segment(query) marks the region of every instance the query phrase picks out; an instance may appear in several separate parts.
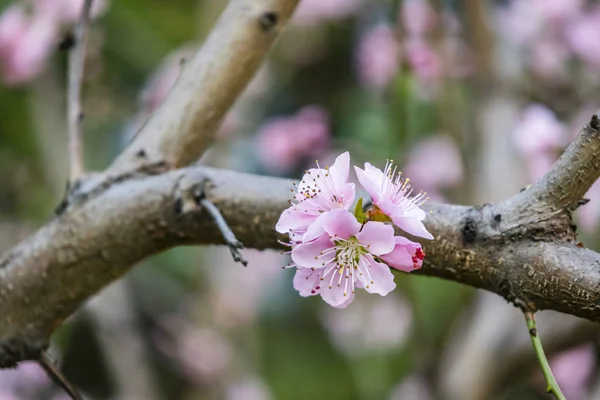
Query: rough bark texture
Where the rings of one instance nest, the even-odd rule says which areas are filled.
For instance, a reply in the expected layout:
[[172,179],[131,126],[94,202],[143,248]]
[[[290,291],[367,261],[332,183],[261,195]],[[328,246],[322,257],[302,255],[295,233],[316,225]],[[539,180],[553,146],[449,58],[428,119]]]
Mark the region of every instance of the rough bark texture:
[[[52,220],[0,258],[0,367],[9,367],[22,360],[38,358],[53,330],[88,298],[125,273],[137,262],[148,256],[175,246],[195,244],[219,244],[223,241],[211,218],[199,205],[199,198],[204,195],[218,207],[238,238],[248,247],[260,249],[279,247],[275,224],[288,199],[291,181],[250,175],[197,166],[172,170],[199,157],[205,149],[221,118],[248,81],[297,4],[297,0],[232,0],[203,49],[190,61],[168,99],[160,110],[141,130],[127,149],[106,172],[86,176],[72,187]],[[551,309],[600,322],[600,255],[577,245],[571,213],[581,202],[581,198],[600,173],[600,141],[598,117],[594,116],[550,172],[539,182],[503,202],[474,206],[429,204],[426,225],[436,239],[423,242],[427,254],[425,266],[418,273],[451,280],[495,292],[524,310]]]

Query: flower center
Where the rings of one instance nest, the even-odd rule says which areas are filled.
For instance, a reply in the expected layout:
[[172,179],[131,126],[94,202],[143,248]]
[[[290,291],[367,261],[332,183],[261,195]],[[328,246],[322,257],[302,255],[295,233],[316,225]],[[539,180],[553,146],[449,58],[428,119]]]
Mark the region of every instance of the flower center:
[[365,260],[364,256],[369,253],[368,247],[361,244],[354,235],[348,239],[343,239],[337,238],[333,239],[335,246],[330,250],[336,254],[326,266],[321,280],[329,279],[329,290],[335,285],[340,288],[344,283],[344,290],[343,295],[347,296],[349,288],[353,294],[355,291],[355,282],[358,278],[368,289],[373,282],[368,268],[370,264]]

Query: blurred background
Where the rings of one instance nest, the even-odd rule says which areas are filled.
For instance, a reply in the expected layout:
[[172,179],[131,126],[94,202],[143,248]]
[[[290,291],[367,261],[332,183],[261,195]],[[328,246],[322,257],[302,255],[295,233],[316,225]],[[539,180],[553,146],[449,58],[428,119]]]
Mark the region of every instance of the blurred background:
[[[504,199],[540,178],[600,104],[600,2],[589,0],[302,0],[296,14],[263,67],[225,119],[214,147],[202,158],[205,164],[264,175],[297,177],[318,158],[323,166],[348,149],[356,165],[368,160],[381,167],[389,157],[399,163],[416,188],[427,191],[433,201],[476,204]],[[195,247],[175,249],[146,261],[88,303],[55,333],[51,353],[61,360],[66,375],[91,399],[153,400],[168,399],[284,400],[291,399],[421,400],[548,399],[541,373],[534,359],[522,314],[499,297],[442,280],[408,275],[396,277],[398,288],[387,297],[360,295],[348,309],[332,309],[317,297],[300,298],[292,287],[293,271],[280,269],[289,261],[277,252],[245,250],[249,268],[234,264],[226,248]],[[66,180],[65,76],[66,54],[59,46],[76,19],[82,0],[0,0],[0,249],[7,249],[46,221],[62,197]],[[189,56],[209,31],[227,2],[223,0],[95,0],[93,25],[88,46],[84,93],[86,162],[89,169],[104,169],[151,113],[159,106],[179,73],[180,60]],[[539,328],[555,374],[569,400],[600,399],[599,331],[593,324],[549,311],[539,314]],[[34,363],[22,363],[17,370],[0,371],[0,399],[67,399]],[[590,189],[591,202],[577,212],[580,238],[587,247],[599,249],[600,183]]]

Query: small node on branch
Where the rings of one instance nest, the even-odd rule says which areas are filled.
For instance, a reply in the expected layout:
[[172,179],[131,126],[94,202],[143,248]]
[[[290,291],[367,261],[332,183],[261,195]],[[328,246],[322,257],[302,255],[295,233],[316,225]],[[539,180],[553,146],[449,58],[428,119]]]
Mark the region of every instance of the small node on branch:
[[470,217],[466,217],[463,222],[461,230],[463,242],[466,244],[471,244],[475,242],[477,238],[477,231],[476,222],[474,218]]
[[591,128],[595,130],[599,130],[600,128],[600,121],[596,112],[591,118],[589,124]]
[[235,262],[239,262],[246,267],[248,263],[241,254],[240,249],[243,249],[243,244],[238,240],[218,209],[210,200],[206,198],[205,193],[206,181],[201,182],[193,181],[183,177],[179,183],[181,193],[181,197],[175,204],[176,212],[183,214],[197,210],[200,206],[206,210],[216,224],[224,240],[230,251]]
[[83,400],[83,396],[79,392],[75,386],[71,383],[68,380],[59,369],[56,363],[50,356],[45,350],[37,361],[40,365],[54,382],[60,386],[68,394],[71,399],[76,400]]
[[263,30],[268,31],[275,27],[276,26],[278,21],[278,17],[277,13],[273,12],[265,12],[259,17],[259,21],[260,25]]
[[66,33],[62,39],[59,44],[59,50],[64,51],[70,51],[74,46],[76,42],[74,33],[71,30]]

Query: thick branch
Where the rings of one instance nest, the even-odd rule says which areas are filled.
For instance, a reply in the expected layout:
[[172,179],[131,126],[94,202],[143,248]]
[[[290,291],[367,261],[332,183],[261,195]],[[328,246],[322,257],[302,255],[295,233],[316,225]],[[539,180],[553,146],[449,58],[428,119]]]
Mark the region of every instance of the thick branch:
[[193,58],[185,62],[181,75],[165,101],[112,166],[110,172],[118,174],[148,163],[163,162],[170,166],[177,167],[188,165],[198,159],[210,143],[225,114],[253,76],[281,30],[287,22],[299,0],[231,0],[203,46]]

